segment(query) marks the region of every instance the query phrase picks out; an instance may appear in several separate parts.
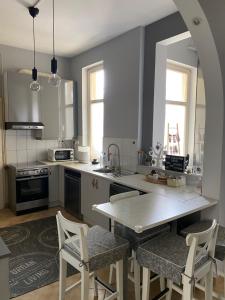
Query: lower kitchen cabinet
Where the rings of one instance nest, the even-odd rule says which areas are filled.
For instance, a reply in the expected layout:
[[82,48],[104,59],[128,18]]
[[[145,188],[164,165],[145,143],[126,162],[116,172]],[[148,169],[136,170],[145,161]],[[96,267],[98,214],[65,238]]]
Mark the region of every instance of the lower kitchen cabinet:
[[81,178],[81,214],[82,212],[84,222],[85,222],[91,225],[99,225],[109,230],[109,219],[106,217],[92,210],[92,204],[100,204],[109,201],[109,197],[110,181],[106,179],[86,173],[82,173]]
[[60,202],[59,199],[59,166],[49,166],[49,207],[51,207],[58,206]]

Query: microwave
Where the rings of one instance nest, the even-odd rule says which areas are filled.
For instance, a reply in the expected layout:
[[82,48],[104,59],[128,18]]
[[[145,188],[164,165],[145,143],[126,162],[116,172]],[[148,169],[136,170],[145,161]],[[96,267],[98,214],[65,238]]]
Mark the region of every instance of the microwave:
[[74,149],[70,148],[58,148],[54,149],[48,149],[48,160],[51,161],[73,161],[74,159]]

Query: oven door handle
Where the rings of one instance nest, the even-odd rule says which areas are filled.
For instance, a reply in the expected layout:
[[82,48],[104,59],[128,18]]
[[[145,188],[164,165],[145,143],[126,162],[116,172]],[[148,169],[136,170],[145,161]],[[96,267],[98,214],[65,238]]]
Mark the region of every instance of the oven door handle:
[[45,176],[35,176],[37,177],[33,176],[24,178],[16,178],[16,181],[21,182],[19,181],[24,181],[38,179],[42,179],[50,177],[47,175]]

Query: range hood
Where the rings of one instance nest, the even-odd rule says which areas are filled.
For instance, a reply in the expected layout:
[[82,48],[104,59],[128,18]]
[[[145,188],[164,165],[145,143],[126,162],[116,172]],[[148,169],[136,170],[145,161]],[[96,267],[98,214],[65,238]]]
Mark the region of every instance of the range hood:
[[5,122],[5,129],[8,130],[33,130],[42,129],[44,128],[44,124],[40,122]]
[[5,130],[39,130],[44,128],[44,125],[40,119],[40,101],[41,93],[33,92],[30,89],[30,83],[31,79],[29,74],[22,74],[18,72],[14,71],[9,71],[4,74],[4,88],[5,110]]

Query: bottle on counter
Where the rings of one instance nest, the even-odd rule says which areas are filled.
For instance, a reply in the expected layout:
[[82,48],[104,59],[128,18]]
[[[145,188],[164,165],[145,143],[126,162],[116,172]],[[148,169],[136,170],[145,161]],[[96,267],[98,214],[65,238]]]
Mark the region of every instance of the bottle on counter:
[[106,168],[108,164],[107,157],[107,156],[105,152],[102,152],[100,156],[100,166],[104,168],[105,166]]

